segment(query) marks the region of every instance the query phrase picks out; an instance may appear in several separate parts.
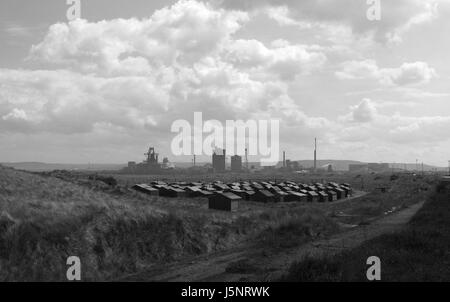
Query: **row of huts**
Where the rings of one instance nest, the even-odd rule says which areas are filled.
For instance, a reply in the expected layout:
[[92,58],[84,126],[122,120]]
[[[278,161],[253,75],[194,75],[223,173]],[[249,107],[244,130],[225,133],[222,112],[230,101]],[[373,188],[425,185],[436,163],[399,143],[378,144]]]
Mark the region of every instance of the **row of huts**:
[[228,211],[233,211],[237,209],[239,202],[244,200],[262,202],[332,202],[341,199],[346,198],[352,194],[352,190],[349,184],[339,184],[332,182],[325,184],[320,183],[312,184],[308,184],[296,183],[292,181],[277,182],[271,181],[244,181],[229,183],[225,183],[218,181],[210,183],[194,182],[182,182],[168,183],[160,181],[155,181],[149,184],[138,184],[132,187],[136,190],[153,196],[174,197],[201,197],[208,198],[209,202],[209,208]]

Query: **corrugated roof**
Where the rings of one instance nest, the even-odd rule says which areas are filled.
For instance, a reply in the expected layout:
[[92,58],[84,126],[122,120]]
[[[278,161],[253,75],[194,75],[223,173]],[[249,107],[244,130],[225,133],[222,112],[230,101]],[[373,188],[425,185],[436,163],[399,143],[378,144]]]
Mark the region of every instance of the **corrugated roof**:
[[239,200],[243,199],[239,196],[231,192],[218,192],[217,194],[221,195],[229,199],[234,200]]
[[274,196],[270,191],[266,190],[259,190],[258,192],[267,197],[274,197]]

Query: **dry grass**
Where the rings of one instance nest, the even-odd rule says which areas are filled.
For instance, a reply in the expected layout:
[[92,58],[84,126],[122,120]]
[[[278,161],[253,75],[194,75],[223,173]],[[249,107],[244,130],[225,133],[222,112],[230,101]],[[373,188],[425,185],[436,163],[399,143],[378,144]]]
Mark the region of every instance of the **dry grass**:
[[432,193],[425,204],[402,231],[394,234],[385,234],[366,242],[354,249],[332,256],[325,256],[321,258],[313,257],[307,257],[292,265],[288,274],[282,278],[282,281],[298,282],[305,281],[340,281],[366,281],[366,271],[368,267],[365,263],[368,257],[375,255],[381,259],[381,275],[382,281],[418,282],[431,281],[448,282],[450,278],[450,253],[450,214],[449,193]]
[[[0,281],[65,281],[67,256],[76,255],[82,260],[82,280],[109,280],[145,269],[153,265],[168,262],[188,256],[202,254],[230,248],[249,240],[258,241],[266,246],[284,247],[291,244],[299,244],[319,234],[335,231],[335,224],[323,213],[335,211],[346,211],[359,214],[367,212],[372,215],[394,206],[412,202],[419,196],[415,191],[418,185],[426,184],[426,180],[415,181],[405,176],[391,182],[388,174],[376,179],[373,175],[365,176],[365,185],[375,187],[382,183],[392,183],[397,189],[382,196],[372,195],[340,204],[313,205],[287,204],[265,205],[245,201],[237,214],[208,210],[206,199],[191,199],[151,197],[128,190],[124,183],[149,182],[156,177],[136,177],[117,176],[119,186],[112,186],[107,183],[89,180],[85,174],[67,174],[65,180],[56,178],[51,175],[43,176],[0,167]],[[326,179],[341,182],[358,183],[360,179],[349,175],[335,174]],[[308,178],[293,175],[295,180],[303,182],[323,181],[317,175]],[[278,175],[276,179],[290,179],[290,175]],[[184,180],[204,180],[183,175]],[[233,175],[232,179],[245,179],[243,175]],[[256,175],[253,178],[275,179]],[[398,188],[402,193],[396,196]]]
[[229,248],[252,238],[267,228],[276,228],[280,223],[303,215],[311,210],[304,207],[286,210],[282,209],[258,208],[234,214],[206,210],[204,199],[181,199],[153,198],[121,188],[99,188],[83,182],[66,181],[50,176],[42,176],[0,167],[0,281],[64,281],[66,274],[66,258],[73,255],[80,257],[82,264],[82,280],[109,280],[150,267],[154,264],[168,262],[190,255],[197,255]]

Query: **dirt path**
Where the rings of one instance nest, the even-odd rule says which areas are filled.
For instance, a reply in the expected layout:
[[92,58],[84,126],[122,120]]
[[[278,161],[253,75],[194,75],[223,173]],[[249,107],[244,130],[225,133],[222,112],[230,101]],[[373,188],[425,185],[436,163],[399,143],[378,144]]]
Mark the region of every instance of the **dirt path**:
[[[287,271],[291,263],[308,255],[318,255],[336,253],[345,249],[351,249],[370,239],[386,233],[396,232],[423,206],[422,202],[373,221],[367,225],[356,227],[342,233],[337,234],[326,239],[317,240],[295,248],[287,249],[261,250],[252,246],[244,246],[214,254],[191,258],[169,265],[156,267],[135,275],[126,277],[119,281],[236,281],[271,281],[276,280]],[[251,262],[256,269],[243,273],[230,273],[225,270],[230,264],[238,261]]]

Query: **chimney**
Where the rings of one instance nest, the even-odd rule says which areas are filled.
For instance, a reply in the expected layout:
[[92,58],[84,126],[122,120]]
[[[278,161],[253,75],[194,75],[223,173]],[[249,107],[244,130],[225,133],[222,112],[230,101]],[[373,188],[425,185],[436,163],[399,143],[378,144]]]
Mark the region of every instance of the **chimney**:
[[[245,154],[246,168],[248,172],[248,151],[246,147],[245,150]],[[450,164],[450,161],[449,162]]]
[[285,153],[287,152],[283,151],[283,168],[287,167],[286,166],[286,160]]
[[315,137],[315,141],[314,156],[314,171],[316,171],[317,165],[317,140]]

